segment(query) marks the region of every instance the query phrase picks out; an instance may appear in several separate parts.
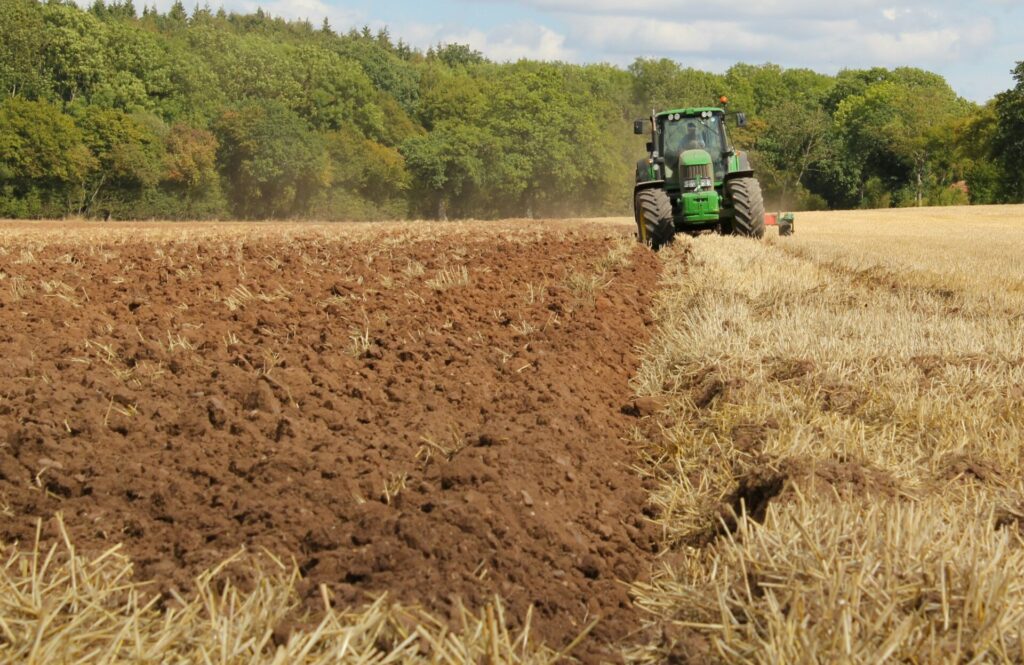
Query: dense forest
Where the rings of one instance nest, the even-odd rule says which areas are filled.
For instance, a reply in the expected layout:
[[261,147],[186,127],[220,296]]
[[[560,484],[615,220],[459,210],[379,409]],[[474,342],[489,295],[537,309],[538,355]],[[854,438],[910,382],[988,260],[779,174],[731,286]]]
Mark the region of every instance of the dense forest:
[[629,214],[635,160],[642,155],[644,139],[633,136],[630,121],[660,107],[710,104],[722,94],[751,120],[744,129],[731,128],[734,144],[750,151],[771,206],[793,209],[873,207],[1018,201],[1024,199],[1024,62],[1015,69],[1016,86],[982,107],[959,97],[941,76],[913,68],[845,70],[834,76],[773,65],[736,64],[723,74],[699,71],[669,60],[637,59],[629,68],[530,61],[496,64],[464,45],[440,45],[425,52],[368,29],[338,34],[329,25],[276,19],[260,11],[245,15],[175,5],[166,13],[136,9],[131,0],[96,3],[86,10],[66,1],[0,0],[0,217],[372,219],[414,217],[472,217]]

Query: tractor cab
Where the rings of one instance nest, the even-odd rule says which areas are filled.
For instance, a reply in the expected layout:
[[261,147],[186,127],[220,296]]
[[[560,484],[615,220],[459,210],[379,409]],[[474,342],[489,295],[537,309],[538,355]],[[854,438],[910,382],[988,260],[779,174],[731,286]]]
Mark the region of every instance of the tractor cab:
[[729,154],[728,141],[725,130],[724,112],[719,109],[698,109],[658,114],[655,121],[657,137],[660,143],[658,152],[665,157],[665,181],[675,180],[674,176],[679,167],[683,153],[689,150],[702,150],[708,153],[712,166],[714,183],[721,183],[727,171],[727,162]]

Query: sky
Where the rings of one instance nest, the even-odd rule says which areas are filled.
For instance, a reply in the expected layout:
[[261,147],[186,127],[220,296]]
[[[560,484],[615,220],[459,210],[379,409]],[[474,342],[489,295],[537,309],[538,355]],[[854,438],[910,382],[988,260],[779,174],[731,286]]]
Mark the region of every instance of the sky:
[[[274,0],[222,0],[226,10],[253,11],[259,7],[276,16],[308,19],[318,25],[325,16],[338,33],[354,27],[388,28],[392,36],[422,49],[441,43],[464,42],[497,62],[525,58],[585,63],[606,62],[626,67],[637,57],[671,58],[685,65],[720,73],[736,62],[760,63],[771,62],[787,67],[804,67],[831,74],[843,68],[913,66],[943,74],[960,95],[980,103],[1013,86],[1010,70],[1024,57],[1024,0],[926,1],[858,0],[771,0],[742,2],[719,0]],[[156,4],[164,10],[171,0],[160,0]]]

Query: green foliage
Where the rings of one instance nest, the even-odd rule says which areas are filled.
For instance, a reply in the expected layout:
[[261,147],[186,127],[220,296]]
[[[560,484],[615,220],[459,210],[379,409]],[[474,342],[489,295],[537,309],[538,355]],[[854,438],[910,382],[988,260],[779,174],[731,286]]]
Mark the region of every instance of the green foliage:
[[303,118],[278,100],[248,102],[237,109],[224,112],[214,126],[219,141],[218,160],[223,178],[229,186],[229,198],[234,212],[245,218],[283,217],[304,215],[320,189],[330,182],[325,147]]
[[808,200],[805,188],[808,174],[812,171],[821,170],[824,164],[835,157],[835,141],[831,140],[834,129],[830,116],[820,106],[804,103],[796,99],[787,98],[780,101],[776,107],[768,109],[765,115],[767,127],[757,141],[758,153],[763,157],[759,163],[760,177],[766,200],[778,200],[777,207],[781,209],[799,209],[805,204],[810,207],[820,207],[817,201]]
[[461,202],[473,201],[484,181],[487,156],[496,153],[496,147],[488,144],[487,135],[481,130],[473,126],[459,123],[443,123],[428,134],[407,140],[401,147],[412,181],[414,211],[422,215],[446,218],[450,212],[460,215],[470,215],[472,210]]
[[590,162],[595,137],[590,119],[565,91],[565,67],[553,64],[522,61],[496,70],[488,88],[488,109],[483,122],[486,133],[499,139],[485,157],[494,209],[490,213],[500,215],[526,212],[531,215],[547,202],[571,195],[581,187],[595,168]]
[[374,38],[367,33],[352,33],[346,39],[335,42],[335,48],[339,54],[358,63],[377,89],[395,99],[402,108],[409,112],[414,108],[419,87],[418,70],[413,64],[401,58],[392,46],[386,32],[380,33]]
[[645,110],[652,108],[661,109],[690,106],[703,106],[711,104],[727,91],[725,78],[719,75],[688,68],[683,68],[673,61],[663,58],[658,60],[648,59],[638,59],[628,68],[633,77],[633,89],[634,97]]
[[427,58],[429,60],[437,59],[446,66],[452,69],[482,64],[485,60],[482,54],[466,45],[458,44],[442,44],[435,48],[428,49]]
[[365,133],[379,136],[383,131],[386,120],[380,107],[372,102],[377,95],[373,84],[356,62],[344,59],[336,53],[305,44],[290,55],[294,60],[294,76],[302,85],[303,93],[298,96],[295,109],[315,127],[322,130],[335,130],[350,124],[356,125]]
[[1017,201],[1024,199],[1024,61],[1017,63],[1013,73],[1016,84],[1014,88],[997,96],[995,103],[996,124],[994,131],[993,153],[1001,163],[1006,178],[1002,189],[1005,198]]
[[330,187],[319,196],[310,213],[313,217],[332,220],[357,219],[382,219],[404,217],[408,207],[406,196],[410,181],[404,158],[398,150],[364,137],[355,128],[344,128],[326,135],[326,144],[330,173]]
[[861,207],[866,208],[888,208],[892,206],[893,199],[893,195],[888,185],[882,181],[882,179],[876,176],[871,176],[864,184],[861,202]]
[[476,125],[481,122],[487,107],[487,101],[478,77],[461,67],[454,69],[439,63],[429,62],[424,66],[420,79],[420,87],[415,117],[428,131],[447,121]]
[[174,93],[173,64],[167,50],[156,35],[136,28],[129,23],[121,21],[114,21],[108,24],[104,36],[104,49],[108,71],[98,83],[91,99],[94,104],[119,108],[126,111],[151,110],[158,107],[162,100]]
[[141,17],[131,0],[95,0],[87,9],[62,1],[1,0],[0,11],[0,215],[19,217],[78,215],[97,217],[378,219],[411,215],[434,217],[630,214],[634,165],[646,141],[632,135],[630,121],[655,109],[716,104],[722,94],[750,120],[744,129],[729,125],[734,147],[749,150],[769,201],[786,209],[1010,201],[1024,197],[1024,63],[1015,70],[1017,86],[982,108],[959,99],[940,76],[913,68],[845,70],[833,77],[806,70],[740,63],[720,74],[684,67],[669,59],[638,59],[628,68],[525,61],[497,65],[464,44],[439,45],[421,53],[382,31],[359,30],[337,35],[329,26],[273,18],[264,12],[238,14],[175,2],[165,14],[144,6]]
[[952,171],[950,180],[961,181],[968,187],[968,194],[972,204],[991,204],[1012,200],[1013,172],[1007,168],[1001,151],[1005,143],[999,139],[1000,126],[997,111],[997,102],[991,102],[956,125],[953,134],[954,148],[951,153]]
[[14,96],[0,103],[0,196],[1,215],[16,217],[34,217],[65,214],[73,202],[81,198],[85,181],[97,166],[97,162],[86,146],[83,132],[55,105],[45,101],[32,102]]
[[863,84],[861,93],[851,95],[839,102],[834,115],[837,128],[845,146],[847,155],[865,178],[876,178],[887,183],[897,202],[911,200],[917,205],[929,203],[927,191],[941,191],[937,170],[953,148],[949,138],[956,126],[977,109],[957,96],[940,76],[917,70],[904,68],[895,70],[881,81]]
[[80,96],[88,96],[107,71],[107,61],[105,47],[106,25],[91,14],[82,11],[72,5],[50,3],[43,6],[44,29],[42,59],[48,79],[59,98],[66,102],[73,102]]
[[219,175],[217,171],[217,138],[208,130],[195,128],[183,123],[174,123],[165,134],[165,148],[161,192],[172,201],[177,201],[177,205],[170,206],[168,211],[157,216],[170,218],[203,219],[220,216],[226,209],[226,202],[221,191]]
[[43,45],[39,38],[45,31],[42,9],[40,5],[32,0],[4,0],[0,5],[0,35],[4,35],[0,42],[0,90],[3,94],[12,96],[19,95],[32,99],[48,95],[50,82],[39,64],[43,61]]

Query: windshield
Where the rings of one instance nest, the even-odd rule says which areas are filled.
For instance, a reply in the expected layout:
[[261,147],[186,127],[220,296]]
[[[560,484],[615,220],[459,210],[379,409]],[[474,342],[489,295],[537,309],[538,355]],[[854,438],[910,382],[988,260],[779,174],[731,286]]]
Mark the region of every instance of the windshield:
[[704,149],[711,155],[714,166],[716,180],[724,180],[725,168],[723,158],[724,148],[721,115],[712,115],[708,117],[683,117],[677,120],[665,120],[663,125],[664,155],[666,159],[666,178],[670,178],[679,162],[679,158],[683,151],[693,149]]

